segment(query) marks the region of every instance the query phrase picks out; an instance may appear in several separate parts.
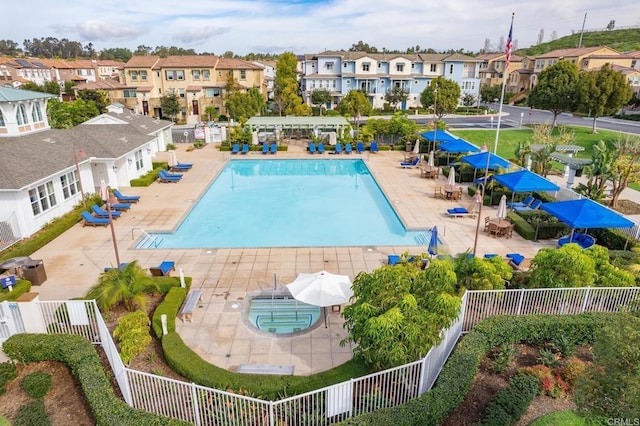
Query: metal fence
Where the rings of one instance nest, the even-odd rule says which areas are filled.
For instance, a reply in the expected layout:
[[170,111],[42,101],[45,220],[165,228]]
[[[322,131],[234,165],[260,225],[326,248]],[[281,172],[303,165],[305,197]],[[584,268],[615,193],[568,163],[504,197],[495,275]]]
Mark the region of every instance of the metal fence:
[[16,243],[16,242],[20,241],[18,221],[15,211],[9,215],[5,217],[0,217],[0,251],[4,250]]
[[130,406],[150,412],[200,425],[279,426],[328,425],[340,422],[354,416],[400,405],[430,390],[462,333],[468,332],[478,321],[496,315],[513,315],[541,314],[560,315],[587,312],[614,312],[629,308],[639,309],[640,287],[626,288],[596,288],[470,291],[463,295],[460,314],[450,327],[443,331],[440,344],[432,348],[423,359],[408,364],[277,401],[267,401],[128,369],[123,365],[109,331],[93,301],[39,302],[48,332],[80,334],[104,348],[125,400]]

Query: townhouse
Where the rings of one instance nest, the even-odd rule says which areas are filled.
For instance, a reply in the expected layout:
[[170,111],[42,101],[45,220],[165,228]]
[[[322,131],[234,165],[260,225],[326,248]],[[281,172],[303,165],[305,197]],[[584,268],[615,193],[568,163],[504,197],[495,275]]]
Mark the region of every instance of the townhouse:
[[267,87],[262,66],[243,60],[232,58],[226,58],[210,55],[190,55],[185,56],[171,56],[164,58],[157,56],[134,56],[124,65],[120,80],[125,87],[123,91],[123,103],[126,107],[145,115],[162,118],[161,98],[171,93],[175,93],[179,99],[181,107],[179,118],[192,125],[200,121],[207,107],[212,106],[218,115],[226,113],[224,103],[230,78],[242,91],[257,87],[266,99]]
[[385,94],[394,88],[400,87],[408,93],[408,100],[397,107],[403,109],[420,106],[420,94],[436,77],[443,77],[457,82],[461,88],[460,103],[465,95],[469,94],[477,98],[479,93],[479,65],[481,61],[475,58],[460,54],[400,54],[333,51],[326,51],[321,53],[299,56],[298,70],[300,74],[302,95],[305,102],[311,105],[311,95],[314,90],[325,89],[331,92],[333,99],[327,108],[334,108],[350,90],[357,89],[365,92],[374,108],[382,108],[386,105]]

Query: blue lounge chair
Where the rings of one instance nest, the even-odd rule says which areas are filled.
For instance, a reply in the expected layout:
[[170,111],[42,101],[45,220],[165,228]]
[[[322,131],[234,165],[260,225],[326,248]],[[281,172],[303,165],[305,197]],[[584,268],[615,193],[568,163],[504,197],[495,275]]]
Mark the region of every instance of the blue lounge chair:
[[191,169],[193,165],[189,163],[178,163],[170,167],[171,172],[172,171],[183,172],[187,171]]
[[159,172],[158,176],[161,182],[178,182],[181,180],[182,176],[181,174],[171,174],[167,173],[164,169]]
[[118,190],[114,190],[113,193],[116,197],[119,202],[124,203],[135,203],[139,201],[140,200],[140,196],[128,196],[123,194]]
[[582,233],[574,233],[571,239],[571,235],[562,237],[558,241],[558,246],[561,247],[566,244],[571,243],[578,244],[581,248],[586,249],[591,247],[596,243],[596,238],[590,235]]
[[318,150],[317,150],[319,154],[323,154],[325,152],[325,148],[323,143],[319,143],[318,146]]
[[542,201],[538,199],[537,199],[529,206],[515,207],[512,209],[516,212],[528,211],[537,210],[542,205]]
[[271,144],[270,150],[270,154],[276,154],[277,150],[277,145],[278,144],[275,143]]
[[378,150],[378,145],[376,141],[372,141],[370,147],[370,151],[373,153],[378,153],[379,149]]
[[265,141],[263,144],[262,154],[268,154],[269,150],[269,143],[268,145]]
[[118,269],[122,269],[129,263],[120,263],[119,267],[118,268],[110,267],[106,267],[104,268],[104,272],[107,272],[111,270]]
[[528,195],[523,201],[519,202],[507,202],[507,207],[513,208],[518,207],[530,207],[532,203],[536,200],[532,195]]
[[316,152],[316,148],[315,143],[311,142],[312,143],[309,143],[308,149],[310,153],[310,154],[314,154]]
[[130,209],[131,208],[131,204],[129,203],[114,203],[110,205],[113,210],[122,211],[126,211]]
[[454,217],[475,217],[477,213],[477,203],[474,202],[469,208],[459,207],[452,208],[447,210],[447,215]]
[[[91,208],[95,216],[95,217],[102,218],[108,218],[110,213],[106,210],[105,210],[98,206],[98,205],[94,204]],[[119,218],[121,216],[121,212],[119,211],[113,211],[112,209],[111,213],[111,217],[115,219]]]
[[351,154],[352,152],[352,145],[350,143],[346,143],[348,144],[345,144],[345,153],[347,154]]
[[99,218],[92,216],[89,212],[83,211],[81,214],[82,218],[84,219],[83,226],[106,226],[110,223],[109,219]]
[[153,277],[154,276],[169,276],[171,271],[175,271],[175,262],[171,261],[163,261],[159,266],[155,267],[150,267],[149,269]]
[[335,147],[335,154],[341,154],[343,150],[342,148],[342,144],[341,143],[337,143]]
[[529,268],[531,263],[531,259],[528,259],[524,256],[518,253],[510,253],[505,256],[509,259],[509,263],[514,269],[519,270],[525,270]]
[[239,151],[239,143],[238,145],[237,143],[232,146],[231,154],[237,154]]
[[404,161],[400,163],[401,167],[406,168],[413,168],[417,167],[420,162],[420,157],[417,157],[411,161]]
[[364,151],[364,144],[362,142],[358,142],[356,146],[356,151],[360,154],[362,154]]
[[242,148],[241,154],[243,154],[243,155],[248,153],[249,151],[249,144],[245,143]]

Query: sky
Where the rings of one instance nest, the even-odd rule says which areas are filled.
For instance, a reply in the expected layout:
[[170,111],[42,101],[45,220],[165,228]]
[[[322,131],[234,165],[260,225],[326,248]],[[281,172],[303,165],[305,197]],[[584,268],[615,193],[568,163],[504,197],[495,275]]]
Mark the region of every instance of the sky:
[[581,31],[586,12],[585,29],[603,29],[614,19],[616,28],[640,25],[640,2],[612,0],[513,0],[506,2],[479,0],[355,0],[191,0],[172,2],[164,0],[111,0],[107,2],[72,0],[53,2],[46,0],[26,0],[25,4],[16,0],[3,6],[0,40],[12,40],[22,47],[23,40],[44,37],[65,38],[85,44],[92,42],[95,50],[122,47],[134,50],[141,45],[192,48],[197,52],[223,53],[228,50],[240,55],[251,53],[278,53],[289,51],[299,54],[344,49],[361,40],[379,49],[403,50],[416,45],[437,50],[460,49],[476,52],[483,48],[487,38],[495,46],[508,35],[512,13],[514,13],[513,38],[519,49],[535,44],[540,31],[544,29],[544,41],[550,41],[554,30],[559,37]]

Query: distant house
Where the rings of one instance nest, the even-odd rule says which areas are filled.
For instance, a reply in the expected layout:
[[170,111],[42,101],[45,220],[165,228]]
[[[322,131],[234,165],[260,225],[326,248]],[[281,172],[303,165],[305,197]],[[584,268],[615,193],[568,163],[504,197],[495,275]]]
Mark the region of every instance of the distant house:
[[0,87],[0,249],[6,248],[14,242],[32,235],[52,220],[65,214],[82,201],[82,194],[95,193],[102,179],[113,188],[130,186],[130,180],[142,176],[152,169],[152,158],[157,152],[166,150],[167,144],[172,142],[171,122],[153,119],[124,110],[121,106],[110,106],[107,112],[69,130],[51,129],[45,112],[47,101],[54,95],[5,87]]

